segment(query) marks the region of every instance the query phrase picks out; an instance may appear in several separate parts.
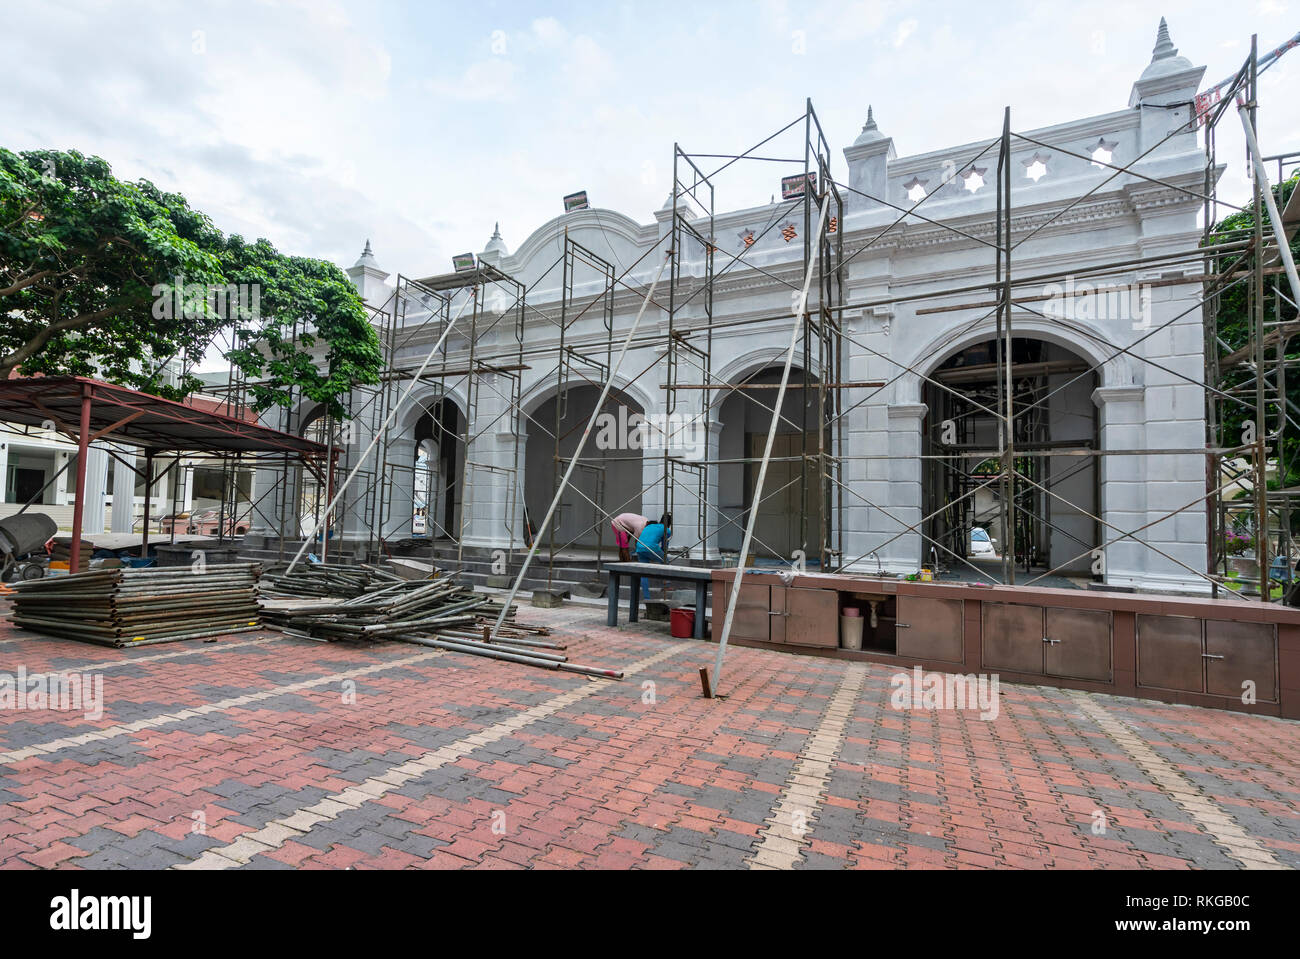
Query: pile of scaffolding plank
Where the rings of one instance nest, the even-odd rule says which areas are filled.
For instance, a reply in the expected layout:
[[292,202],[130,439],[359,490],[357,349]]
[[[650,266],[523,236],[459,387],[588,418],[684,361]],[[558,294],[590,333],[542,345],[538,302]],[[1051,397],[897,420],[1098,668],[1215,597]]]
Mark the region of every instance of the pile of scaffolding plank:
[[510,607],[500,629],[492,636],[493,627],[502,610],[501,601],[452,580],[406,580],[374,567],[325,567],[311,564],[297,567],[292,574],[282,571],[267,574],[263,582],[263,620],[290,636],[317,641],[398,641],[544,668],[606,678],[622,679],[620,671],[570,663],[564,653],[566,647],[547,639],[550,629],[522,624],[515,620],[516,607]]
[[107,569],[12,584],[15,591],[12,616],[14,624],[33,631],[96,644],[118,647],[139,646],[261,629],[256,591],[260,567],[254,563],[233,564],[139,570]]

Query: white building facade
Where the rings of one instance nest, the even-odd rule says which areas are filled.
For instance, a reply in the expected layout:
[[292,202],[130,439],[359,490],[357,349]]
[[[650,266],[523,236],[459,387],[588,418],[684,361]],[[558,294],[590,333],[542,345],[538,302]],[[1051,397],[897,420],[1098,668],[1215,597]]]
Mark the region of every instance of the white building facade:
[[[906,209],[921,195],[931,194],[917,212],[942,225],[912,217],[881,235],[901,214],[895,209],[850,192],[841,229],[847,263],[842,374],[846,381],[888,385],[844,390],[845,442],[841,472],[847,493],[825,505],[843,532],[839,561],[851,570],[911,572],[931,558],[925,450],[939,428],[930,379],[967,351],[994,340],[995,315],[979,293],[920,299],[923,294],[989,283],[993,274],[996,146],[972,165],[989,140],[905,158],[871,117],[836,172],[851,188]],[[1053,524],[1061,530],[1043,564],[1087,572],[1102,554],[1106,582],[1143,589],[1204,590],[1206,559],[1206,444],[1200,266],[1182,264],[1106,275],[1106,283],[1142,288],[1141,316],[1066,299],[1064,309],[1045,308],[1056,290],[1017,288],[1012,322],[1015,338],[1033,341],[1047,371],[1093,369],[1054,378],[1044,421],[1063,441],[1094,439],[1102,452],[1050,494]],[[1188,112],[1205,70],[1177,54],[1162,24],[1154,54],[1123,109],[1024,133],[1012,142],[1012,228],[1014,277],[1050,274],[1196,248],[1207,163]],[[521,549],[524,536],[519,493],[537,525],[553,489],[560,275],[552,268],[568,236],[615,265],[630,265],[667,235],[673,218],[668,204],[646,224],[609,209],[570,212],[541,226],[511,253],[497,233],[479,257],[527,286],[528,320],[521,411],[510,409],[504,375],[484,374],[473,398],[463,377],[424,382],[393,426],[388,461],[405,464],[427,448],[439,491],[467,476],[445,523],[468,549]],[[721,253],[743,258],[714,284],[711,382],[734,383],[779,372],[790,337],[790,288],[803,282],[802,248],[773,229],[747,249],[742,237],[770,225],[772,205],[716,214],[714,235]],[[701,389],[690,411],[703,417],[702,446],[690,454],[702,462],[710,514],[701,530],[691,492],[674,495],[674,544],[704,562],[738,546],[747,503],[745,467],[730,461],[756,455],[752,437],[765,438],[766,422],[746,425],[743,405]],[[593,528],[626,509],[655,517],[663,507],[662,456],[603,455],[587,447],[593,467],[578,470],[559,523],[559,542],[594,546]],[[666,418],[664,311],[651,306],[638,337],[613,382],[615,406]],[[422,419],[444,398],[467,420],[469,445],[445,457],[420,435]],[[575,369],[562,402],[561,433],[577,439],[602,379],[596,369]],[[395,474],[386,538],[409,536],[415,492],[412,470]],[[382,308],[393,289],[368,246],[365,256],[348,271],[367,303]],[[396,368],[416,368],[437,339],[437,327],[420,330],[418,316],[404,328]],[[603,352],[609,338],[596,309],[566,332],[566,345]],[[642,304],[643,295],[621,286],[614,295],[614,351]],[[770,517],[766,527],[774,554],[819,548]],[[511,356],[509,333],[503,324],[474,343],[477,358]],[[509,305],[505,293],[488,289],[480,330]],[[629,285],[646,289],[660,264],[655,254],[630,274]],[[453,335],[448,342],[448,367],[469,361],[469,343]],[[704,260],[686,250],[682,275],[701,275]],[[599,280],[575,280],[576,294],[599,295]],[[686,308],[675,322],[702,325],[703,311]],[[797,424],[802,396],[796,391],[784,412]],[[1115,171],[1107,162],[1151,179]]]

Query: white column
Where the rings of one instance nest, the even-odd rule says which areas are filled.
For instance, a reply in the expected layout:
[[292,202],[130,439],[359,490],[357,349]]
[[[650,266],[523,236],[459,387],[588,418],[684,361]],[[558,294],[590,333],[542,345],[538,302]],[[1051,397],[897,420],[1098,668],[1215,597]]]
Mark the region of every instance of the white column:
[[[64,450],[55,449],[53,456],[53,468],[55,472],[63,470],[57,477],[53,485],[54,498],[53,503],[60,505],[71,505],[70,487],[75,489],[75,478],[72,474],[76,468],[75,464],[67,469],[63,468],[74,454]],[[70,476],[74,482],[69,483]]]
[[890,515],[881,514],[891,539],[908,526],[917,526],[916,530],[901,535],[882,551],[884,560],[893,568],[903,570],[916,567],[928,554],[919,529],[922,512],[922,489],[921,432],[928,407],[922,403],[888,406],[889,452],[893,458],[887,464],[888,477],[887,509]]
[[103,533],[105,525],[106,491],[107,480],[108,456],[102,447],[91,446],[87,452],[86,486],[83,497],[83,531],[87,533]]
[[[511,383],[504,375],[483,374],[476,385],[476,417],[468,432],[476,438],[472,444],[456,444],[471,463],[463,491],[460,472],[446,479],[457,486],[459,510],[469,510],[464,531],[464,546],[476,548],[522,550],[527,548],[524,533],[525,488],[526,484],[527,418],[512,408],[509,399]],[[542,516],[532,516],[533,523],[540,523]],[[458,525],[451,530],[454,536],[461,531]],[[587,456],[593,448],[589,442]]]
[[716,463],[721,457],[721,435],[723,424],[718,420],[712,418],[707,422],[706,457],[710,462],[705,471],[705,489],[707,504],[704,514],[705,530],[702,535],[705,537],[700,557],[707,561],[716,561],[720,557],[718,541],[719,535],[724,519],[719,510],[720,480],[720,466]]
[[[915,449],[907,449],[908,456],[919,454],[920,429],[927,410],[923,405],[890,406],[890,391],[866,388],[843,391],[841,399],[848,412],[844,418],[846,460],[841,472],[844,490],[844,541],[842,562],[855,571],[875,573],[882,568],[892,572],[915,571],[919,543],[914,534],[896,539],[902,524],[888,515],[902,516],[901,508],[920,505],[920,461],[897,464],[889,458],[911,434],[917,439]],[[900,368],[878,354],[892,353],[893,309],[881,307],[865,313],[846,313],[849,330],[859,342],[847,345],[848,379],[861,382],[887,382],[897,376]],[[852,294],[865,298],[879,297],[887,291],[873,285]],[[896,476],[915,477],[915,487],[894,486]]]
[[111,530],[115,533],[131,533],[134,521],[134,491],[136,476],[129,464],[134,460],[134,455],[128,452],[118,451],[121,460],[113,457],[113,481],[114,491],[111,518]]
[[191,512],[193,508],[193,494],[194,482],[193,467],[197,461],[189,460],[183,460],[177,467],[180,472],[177,479],[184,484],[179,501],[179,509],[183,512]]
[[387,467],[389,474],[390,492],[387,516],[383,525],[382,536],[386,539],[398,539],[411,536],[414,507],[414,468],[416,452],[416,445],[414,437],[390,438],[387,451]]
[[[1101,457],[1101,516],[1104,521],[1101,531],[1101,543],[1116,540],[1103,548],[1105,583],[1138,587],[1144,583],[1149,551],[1140,543],[1130,538],[1120,538],[1124,532],[1136,530],[1147,522],[1148,456],[1108,455]],[[1093,400],[1099,409],[1099,425],[1102,450],[1109,452],[1145,449],[1148,444],[1145,392],[1141,386],[1101,387],[1093,392]]]

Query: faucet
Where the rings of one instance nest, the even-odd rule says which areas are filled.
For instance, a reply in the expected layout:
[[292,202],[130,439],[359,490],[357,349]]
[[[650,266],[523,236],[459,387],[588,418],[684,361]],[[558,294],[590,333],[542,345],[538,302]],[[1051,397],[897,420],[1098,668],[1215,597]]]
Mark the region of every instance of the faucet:
[[884,574],[883,567],[877,551],[872,551],[869,555],[877,559],[877,575],[883,576]]

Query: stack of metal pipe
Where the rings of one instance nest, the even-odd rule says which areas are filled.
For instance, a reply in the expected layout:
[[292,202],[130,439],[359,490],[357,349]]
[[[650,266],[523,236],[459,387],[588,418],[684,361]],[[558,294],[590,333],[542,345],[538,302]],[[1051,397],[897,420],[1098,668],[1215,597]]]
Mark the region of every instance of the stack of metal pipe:
[[[317,641],[364,640],[369,641],[392,640],[548,669],[621,680],[622,672],[568,662],[564,645],[548,640],[549,629],[517,623],[514,605],[494,637],[491,632],[502,607],[501,601],[449,579],[405,580],[374,567],[325,567],[309,565],[297,568],[291,576],[278,571],[264,576],[262,592],[265,598],[305,599],[301,605],[264,604],[263,619],[288,635]],[[323,597],[317,602],[305,602],[310,597]]]
[[[289,607],[267,605],[262,612],[265,621],[292,635],[330,641],[345,639],[377,639],[399,632],[457,626],[473,626],[479,616],[499,614],[501,603],[450,580],[414,581],[398,579],[343,599],[325,600]],[[264,597],[286,594],[264,590]]]
[[409,581],[391,572],[372,565],[349,566],[314,563],[302,563],[290,574],[286,563],[278,563],[266,567],[261,582],[261,595],[269,597],[292,598],[296,597],[351,598],[381,589],[389,585]]
[[260,567],[254,563],[230,564],[141,570],[113,569],[51,577],[14,584],[12,619],[15,625],[41,633],[113,647],[139,646],[255,630],[262,628],[256,594]]

